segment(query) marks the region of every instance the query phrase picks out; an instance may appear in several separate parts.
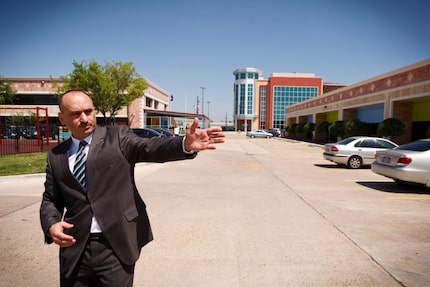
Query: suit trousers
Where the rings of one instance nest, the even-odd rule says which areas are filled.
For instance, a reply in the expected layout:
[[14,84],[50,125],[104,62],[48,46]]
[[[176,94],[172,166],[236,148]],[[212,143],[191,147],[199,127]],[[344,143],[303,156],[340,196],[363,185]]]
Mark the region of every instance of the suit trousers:
[[135,265],[126,265],[121,263],[113,251],[106,239],[104,237],[95,240],[89,239],[75,271],[69,278],[60,278],[62,287],[103,287],[129,287],[133,286],[134,270]]

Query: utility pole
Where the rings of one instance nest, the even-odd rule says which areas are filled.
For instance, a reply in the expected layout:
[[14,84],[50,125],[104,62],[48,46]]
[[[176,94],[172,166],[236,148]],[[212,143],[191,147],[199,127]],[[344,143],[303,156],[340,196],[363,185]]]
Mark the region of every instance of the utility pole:
[[197,96],[197,101],[195,106],[196,114],[199,114],[199,96]]
[[211,102],[210,101],[206,101],[207,105],[208,103],[208,108],[207,108],[208,110],[207,115],[209,119],[210,117],[210,104]]
[[207,88],[203,87],[200,87],[202,91],[202,110],[201,108],[202,114],[203,128],[205,128],[205,124],[204,109],[204,90]]

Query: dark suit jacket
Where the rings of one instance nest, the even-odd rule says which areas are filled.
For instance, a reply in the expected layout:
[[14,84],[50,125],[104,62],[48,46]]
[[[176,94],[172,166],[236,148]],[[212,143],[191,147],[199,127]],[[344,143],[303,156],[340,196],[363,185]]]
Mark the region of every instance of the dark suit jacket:
[[48,153],[45,187],[40,210],[40,219],[47,243],[53,243],[48,231],[51,225],[62,220],[64,211],[64,221],[74,224],[73,228],[64,231],[75,237],[76,242],[73,246],[66,248],[60,248],[60,271],[63,276],[70,277],[86,244],[90,231],[91,220],[94,213],[105,236],[120,260],[127,265],[134,264],[138,258],[142,247],[152,240],[152,233],[144,202],[141,198],[135,185],[134,174],[135,162],[162,162],[194,158],[195,154],[187,154],[183,152],[182,143],[182,137],[142,138],[138,137],[126,126],[113,126],[105,127],[97,126],[93,134],[86,165],[86,174],[87,186],[86,190],[81,186],[70,171],[68,161],[68,155],[71,139],[65,141]]

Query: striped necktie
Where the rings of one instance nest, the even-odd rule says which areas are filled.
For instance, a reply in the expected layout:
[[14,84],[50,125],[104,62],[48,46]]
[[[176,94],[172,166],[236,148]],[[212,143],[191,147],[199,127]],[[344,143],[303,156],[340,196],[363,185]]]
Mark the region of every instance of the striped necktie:
[[80,182],[83,187],[86,187],[86,181],[85,166],[86,160],[85,147],[88,143],[86,141],[82,140],[79,145],[78,152],[77,151],[74,167],[73,173],[76,179]]

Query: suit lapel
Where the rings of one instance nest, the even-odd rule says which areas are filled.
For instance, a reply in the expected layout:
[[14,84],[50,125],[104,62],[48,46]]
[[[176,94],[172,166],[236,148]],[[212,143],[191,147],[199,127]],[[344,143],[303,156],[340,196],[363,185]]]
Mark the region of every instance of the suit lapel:
[[60,169],[66,177],[68,181],[75,181],[77,182],[73,174],[70,170],[69,165],[69,152],[72,142],[71,138],[69,138],[62,146],[62,148],[56,152],[56,153],[58,157],[58,162]]
[[97,167],[97,162],[96,160],[98,155],[102,150],[105,137],[106,129],[105,127],[97,126],[95,130],[94,131],[89,150],[87,158],[86,166],[87,180],[87,187],[89,187],[91,183],[91,179],[94,178],[93,175]]

